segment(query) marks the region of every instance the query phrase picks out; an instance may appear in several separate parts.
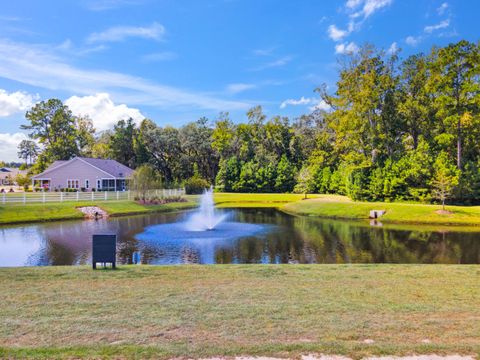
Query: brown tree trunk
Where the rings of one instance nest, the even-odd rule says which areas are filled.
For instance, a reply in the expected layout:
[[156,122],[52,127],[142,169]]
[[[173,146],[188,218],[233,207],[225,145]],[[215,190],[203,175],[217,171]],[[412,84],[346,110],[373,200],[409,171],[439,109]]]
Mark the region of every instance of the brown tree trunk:
[[457,124],[457,167],[460,171],[462,165],[461,160],[462,147],[461,140],[461,124],[460,119],[459,117]]

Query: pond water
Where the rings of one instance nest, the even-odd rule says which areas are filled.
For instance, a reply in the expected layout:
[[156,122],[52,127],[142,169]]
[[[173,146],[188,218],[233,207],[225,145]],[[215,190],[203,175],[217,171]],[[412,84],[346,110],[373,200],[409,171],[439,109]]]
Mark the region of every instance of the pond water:
[[454,228],[446,230],[422,227],[372,226],[367,222],[352,222],[292,216],[273,209],[236,209],[232,210],[219,210],[229,217],[214,231],[207,231],[190,236],[188,232],[178,230],[179,223],[190,217],[189,213],[154,214],[101,220],[70,221],[0,227],[0,266],[33,266],[89,264],[91,253],[91,239],[93,234],[117,234],[118,244],[118,263],[123,264],[132,263],[132,258],[137,257],[144,264],[177,264],[192,263],[213,264],[236,263],[474,263],[480,263],[480,230],[460,231]]

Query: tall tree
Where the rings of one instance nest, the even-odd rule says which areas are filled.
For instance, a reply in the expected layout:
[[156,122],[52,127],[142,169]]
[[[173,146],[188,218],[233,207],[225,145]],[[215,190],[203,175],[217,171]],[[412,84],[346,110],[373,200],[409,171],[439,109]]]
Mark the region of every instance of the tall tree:
[[451,44],[446,47],[438,49],[434,48],[432,52],[432,75],[430,85],[433,91],[437,94],[436,99],[437,115],[451,131],[456,136],[456,152],[457,168],[462,169],[463,139],[465,132],[469,125],[469,120],[473,114],[478,114],[480,106],[480,58],[479,45],[463,40],[455,44]]
[[112,135],[110,139],[110,144],[109,144],[111,153],[114,159],[123,164],[132,168],[135,168],[136,162],[135,143],[135,139],[137,134],[137,130],[134,122],[132,118],[130,118],[126,121],[121,119],[114,127]]
[[38,156],[40,148],[38,146],[35,142],[36,141],[28,140],[22,140],[18,146],[18,157],[25,160],[26,165],[30,164],[31,165],[32,164],[34,159]]
[[30,110],[26,113],[25,117],[29,121],[29,125],[22,125],[20,129],[30,130],[29,136],[43,145],[44,150],[40,156],[42,167],[55,160],[67,160],[79,154],[80,150],[77,141],[78,134],[75,125],[76,125],[75,118],[67,106],[57,99],[50,99],[38,103]]

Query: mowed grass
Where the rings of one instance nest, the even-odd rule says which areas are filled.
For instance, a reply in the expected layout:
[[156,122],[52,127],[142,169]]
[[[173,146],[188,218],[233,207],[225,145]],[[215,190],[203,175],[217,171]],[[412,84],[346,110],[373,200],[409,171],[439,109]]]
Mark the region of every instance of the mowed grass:
[[480,266],[471,265],[257,265],[231,265],[199,266],[123,266],[116,270],[92,270],[86,267],[0,268],[2,292],[0,299],[0,358],[154,358],[259,355],[295,356],[310,352],[342,354],[358,357],[373,354],[451,353],[480,354]]
[[[217,207],[226,208],[255,207],[270,207],[277,208],[289,203],[298,201],[304,198],[304,194],[280,194],[268,193],[264,194],[252,193],[214,193],[214,200]],[[320,195],[308,195],[308,198],[315,198]]]
[[386,214],[379,219],[383,223],[435,224],[438,225],[480,225],[480,206],[446,206],[447,214],[437,213],[442,209],[441,205],[431,205],[404,203],[362,202],[356,202],[349,200],[346,196],[330,195],[322,195],[314,199],[299,201],[291,203],[285,204],[281,209],[289,213],[310,216],[316,216],[328,218],[347,219],[368,219],[370,210],[386,210]]
[[106,211],[111,216],[117,216],[139,214],[153,212],[176,211],[191,208],[197,206],[196,203],[191,201],[170,203],[162,205],[143,205],[133,201],[124,200],[126,201],[89,201],[54,203],[6,204],[0,207],[0,224],[33,222],[40,221],[50,221],[70,219],[81,219],[85,216],[76,208],[84,206],[98,206]]

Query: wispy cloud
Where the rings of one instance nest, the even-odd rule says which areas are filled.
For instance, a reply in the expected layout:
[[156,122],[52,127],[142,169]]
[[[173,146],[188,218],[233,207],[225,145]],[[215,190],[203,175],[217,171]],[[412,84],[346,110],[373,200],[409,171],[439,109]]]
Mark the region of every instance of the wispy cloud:
[[235,94],[249,90],[253,89],[257,87],[255,84],[247,83],[234,83],[227,85],[226,90],[228,93]]
[[104,31],[90,34],[87,39],[87,43],[104,42],[119,42],[132,37],[156,40],[161,40],[165,34],[165,30],[164,26],[158,23],[153,23],[152,25],[144,27],[140,26],[137,27],[133,26],[117,26],[109,28]]
[[392,4],[393,0],[355,0],[353,1],[349,0],[346,7],[355,12],[350,14],[350,18],[361,18],[365,19],[369,17],[379,10],[388,6]]
[[446,19],[437,24],[428,26],[425,27],[424,30],[425,33],[431,33],[434,31],[446,28],[450,25],[450,20],[448,19]]
[[397,42],[393,42],[387,50],[387,54],[394,54],[398,52],[399,50],[399,48]]
[[255,71],[259,71],[271,68],[276,68],[285,66],[293,60],[293,56],[289,55],[288,55],[273,60],[252,69],[250,70]]
[[[378,11],[389,6],[393,3],[393,0],[347,0],[343,8],[344,12],[348,15],[346,29],[342,29],[333,24],[328,27],[327,32],[328,36],[334,41],[338,42],[343,40],[351,34],[351,33],[360,29],[364,21]],[[358,51],[358,47],[354,43],[350,42],[349,44],[339,44],[335,46],[336,53],[354,52]]]
[[[445,19],[437,24],[425,26],[422,34],[415,36],[412,35],[407,37],[405,40],[405,43],[411,46],[416,46],[435,32],[439,30],[445,29],[449,27],[450,25],[450,19]],[[443,33],[438,36],[445,36],[445,33]],[[456,35],[456,32],[453,32],[454,36]]]
[[448,8],[449,6],[447,2],[445,2],[441,4],[436,10],[438,15],[443,15]]
[[128,5],[136,5],[140,4],[144,2],[143,0],[90,0],[86,2],[86,5],[89,10],[96,11],[102,11],[109,10],[117,8]]
[[31,44],[17,43],[0,39],[0,76],[12,80],[33,86],[57,91],[61,90],[81,95],[89,95],[103,92],[108,93],[117,101],[130,104],[156,106],[163,106],[167,108],[198,109],[209,109],[218,111],[229,110],[243,110],[250,107],[251,103],[236,101],[230,101],[209,95],[185,90],[165,85],[154,83],[145,79],[121,73],[102,70],[93,70],[80,68],[69,64],[67,60],[51,53],[48,47]]
[[253,55],[258,56],[272,56],[274,53],[277,47],[275,46],[273,46],[271,47],[259,49],[255,49],[252,51]]
[[165,52],[160,52],[143,55],[141,58],[142,61],[147,63],[165,61],[173,60],[177,58],[177,54],[173,52],[169,51],[163,51]]
[[409,36],[405,39],[405,41],[406,43],[411,46],[415,46],[421,41],[421,37]]

